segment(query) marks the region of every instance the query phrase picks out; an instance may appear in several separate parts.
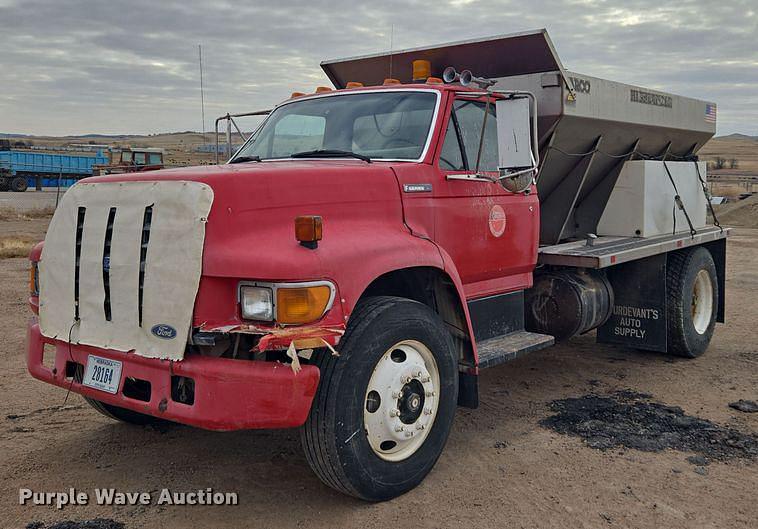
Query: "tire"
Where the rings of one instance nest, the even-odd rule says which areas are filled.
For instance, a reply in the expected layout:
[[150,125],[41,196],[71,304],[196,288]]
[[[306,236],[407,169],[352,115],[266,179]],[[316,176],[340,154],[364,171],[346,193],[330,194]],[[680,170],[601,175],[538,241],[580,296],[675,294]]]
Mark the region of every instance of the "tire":
[[[135,425],[154,425],[167,424],[168,421],[113,405],[110,405],[88,397],[82,397],[90,406],[103,415],[111,419]],[[79,367],[74,374],[74,380],[81,384],[83,379],[84,371],[83,367]]]
[[[321,371],[321,379],[307,420],[301,430],[301,441],[309,464],[321,481],[340,492],[368,501],[383,501],[399,496],[417,486],[431,470],[439,457],[447,440],[457,406],[458,380],[457,360],[451,337],[438,315],[425,305],[407,299],[392,297],[371,297],[359,304],[341,341],[339,357],[324,350],[314,351],[314,359]],[[380,383],[376,377],[403,371],[412,373],[412,379],[402,374],[387,384]],[[383,398],[370,387],[385,391]],[[379,441],[394,438],[398,441]]]
[[667,349],[669,354],[690,358],[695,358],[703,354],[709,346],[714,330],[719,297],[716,269],[713,259],[709,251],[702,247],[687,250],[668,253],[666,286],[667,296],[667,324],[668,328]]
[[26,191],[28,187],[28,183],[26,178],[17,176],[12,179],[10,183],[10,190],[16,192],[22,192]]
[[84,397],[85,401],[97,411],[103,415],[112,419],[130,424],[143,426],[148,425],[168,424],[168,421],[120,407],[107,404],[97,400],[86,397]]

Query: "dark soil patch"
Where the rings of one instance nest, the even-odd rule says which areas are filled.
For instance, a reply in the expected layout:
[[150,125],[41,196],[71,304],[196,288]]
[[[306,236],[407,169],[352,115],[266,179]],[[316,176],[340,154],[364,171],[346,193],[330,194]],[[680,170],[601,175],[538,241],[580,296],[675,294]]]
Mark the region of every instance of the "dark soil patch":
[[733,402],[729,404],[730,407],[739,411],[747,413],[754,413],[758,412],[758,403],[752,401],[740,399],[739,401]]
[[686,415],[681,408],[669,406],[650,401],[650,395],[642,394],[629,390],[623,390],[607,396],[591,395],[554,401],[549,406],[555,414],[541,421],[542,426],[560,433],[581,437],[590,447],[603,450],[619,447],[631,448],[643,451],[656,452],[668,449],[697,453],[714,460],[726,460],[738,458],[751,459],[758,458],[758,436],[744,433],[697,417]]
[[26,529],[124,529],[125,527],[123,523],[110,519],[96,518],[91,520],[75,521],[66,521],[56,522],[46,527],[42,522],[32,522],[26,525]]

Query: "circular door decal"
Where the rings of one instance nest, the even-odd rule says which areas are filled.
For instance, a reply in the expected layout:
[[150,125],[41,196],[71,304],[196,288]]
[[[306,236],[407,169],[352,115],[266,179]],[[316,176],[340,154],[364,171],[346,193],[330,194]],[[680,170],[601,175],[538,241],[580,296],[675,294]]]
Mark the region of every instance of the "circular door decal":
[[489,228],[493,236],[498,237],[502,236],[506,227],[506,216],[503,208],[499,205],[494,205],[491,209],[489,215]]

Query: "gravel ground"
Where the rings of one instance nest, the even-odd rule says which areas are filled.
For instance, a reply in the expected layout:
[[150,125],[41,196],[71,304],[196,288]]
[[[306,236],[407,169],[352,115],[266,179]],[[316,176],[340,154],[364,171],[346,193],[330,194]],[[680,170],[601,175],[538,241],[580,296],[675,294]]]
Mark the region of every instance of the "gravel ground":
[[[753,528],[758,518],[758,466],[752,457],[716,457],[699,443],[659,442],[665,433],[669,442],[689,438],[670,436],[679,427],[701,430],[713,427],[719,448],[729,447],[726,439],[756,439],[758,415],[729,408],[729,402],[758,399],[758,334],[755,317],[758,295],[758,229],[739,229],[730,241],[727,287],[727,324],[718,326],[710,350],[698,360],[684,360],[594,343],[594,336],[587,335],[484,372],[481,381],[481,407],[477,410],[459,410],[445,453],[424,483],[406,496],[381,504],[367,504],[341,495],[322,485],[308,469],[295,430],[212,433],[179,426],[158,429],[126,426],[101,417],[78,396],[33,380],[26,372],[23,356],[26,319],[27,262],[22,258],[0,260],[0,301],[5,319],[0,351],[0,476],[0,524],[3,528],[26,527],[108,528],[267,527],[306,527],[310,528],[465,527],[489,528],[516,527]],[[64,491],[72,487],[94,495],[94,488],[116,487],[119,491],[189,491],[208,488],[239,493],[238,506],[99,506],[94,504],[61,508],[18,504],[20,487],[41,491]],[[37,219],[0,223],[3,233],[43,235],[45,221]],[[577,407],[590,411],[554,428],[550,420]],[[662,414],[676,425],[660,429]]]

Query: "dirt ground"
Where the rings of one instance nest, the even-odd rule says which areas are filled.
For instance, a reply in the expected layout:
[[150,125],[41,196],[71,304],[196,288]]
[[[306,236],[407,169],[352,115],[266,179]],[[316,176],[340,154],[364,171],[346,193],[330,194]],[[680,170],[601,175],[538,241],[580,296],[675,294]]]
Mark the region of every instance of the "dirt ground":
[[[551,415],[574,400],[553,403],[557,399],[573,399],[644,394],[646,400],[682,408],[683,412],[756,440],[758,413],[742,413],[727,406],[738,399],[758,400],[758,345],[755,312],[758,296],[758,229],[739,228],[728,244],[727,324],[718,326],[710,350],[701,358],[689,361],[594,343],[594,337],[588,335],[483,372],[480,409],[459,411],[445,452],[424,484],[402,497],[382,504],[369,504],[343,496],[322,485],[307,467],[296,430],[212,433],[181,426],[158,429],[119,424],[95,413],[80,397],[36,381],[27,374],[24,361],[28,261],[23,258],[0,259],[0,310],[5,315],[0,348],[0,476],[0,528],[48,527],[63,520],[113,519],[128,528],[240,527],[377,528],[397,527],[562,528],[641,527],[755,528],[758,517],[758,461],[747,458],[703,458],[702,454],[678,450],[642,451],[604,440],[604,444],[548,429]],[[114,487],[120,491],[158,491],[165,487],[178,492],[209,488],[239,493],[238,506],[99,506],[93,501],[87,506],[56,507],[19,505],[20,487],[41,491],[65,491],[72,487],[94,496],[94,488]],[[1,235],[44,235],[45,219],[0,222]],[[649,433],[645,411],[632,426]],[[86,527],[108,527],[106,522]]]

